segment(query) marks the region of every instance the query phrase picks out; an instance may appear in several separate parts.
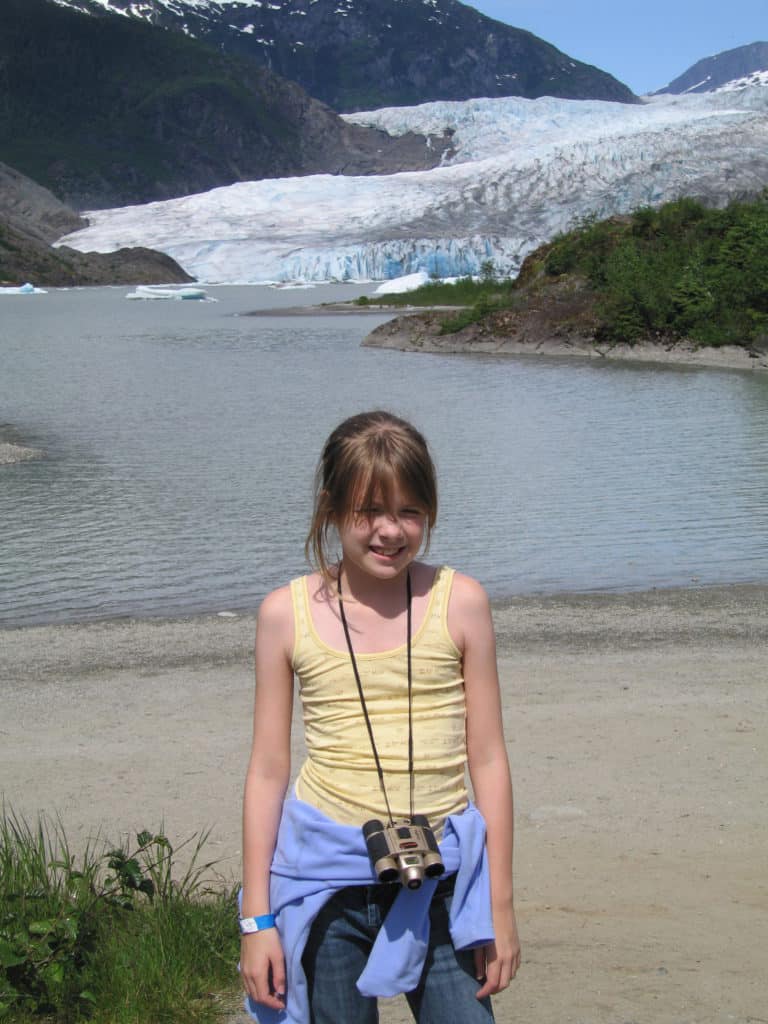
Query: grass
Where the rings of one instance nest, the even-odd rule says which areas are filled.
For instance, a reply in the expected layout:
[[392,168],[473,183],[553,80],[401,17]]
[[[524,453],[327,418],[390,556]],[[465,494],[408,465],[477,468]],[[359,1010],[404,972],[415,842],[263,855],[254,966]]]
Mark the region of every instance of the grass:
[[[234,891],[219,879],[209,880],[214,863],[200,861],[207,832],[194,837],[174,849],[164,833],[138,832],[133,845],[112,846],[97,837],[78,855],[73,854],[61,823],[42,817],[33,825],[5,809],[0,818],[0,1020],[29,1024],[43,1020],[55,1024],[72,1024],[87,1020],[100,1024],[210,1024],[220,1018],[222,1000],[232,1002],[237,985],[236,966],[239,948]],[[180,872],[178,854],[183,848],[188,867]]]
[[437,281],[428,283],[410,292],[399,294],[386,294],[370,298],[362,296],[356,300],[356,304],[362,306],[429,307],[456,307],[456,314],[443,320],[440,330],[442,335],[454,333],[469,325],[477,322],[490,313],[509,308],[514,302],[514,281],[507,279],[497,281],[491,267],[485,268],[481,278],[463,277],[452,283]]
[[464,277],[451,284],[440,281],[429,282],[417,289],[404,293],[376,295],[370,297],[362,296],[357,299],[356,304],[361,306],[374,305],[402,307],[407,306],[450,306],[461,307],[474,306],[479,303],[498,304],[508,302],[512,285],[512,281],[499,281],[489,275],[477,280],[471,277]]

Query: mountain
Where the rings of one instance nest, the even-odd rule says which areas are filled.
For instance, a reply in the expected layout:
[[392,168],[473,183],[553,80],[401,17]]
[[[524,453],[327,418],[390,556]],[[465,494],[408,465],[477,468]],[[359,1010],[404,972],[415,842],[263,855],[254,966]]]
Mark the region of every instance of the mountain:
[[124,249],[108,254],[79,252],[65,247],[53,248],[49,244],[65,231],[72,231],[88,223],[59,201],[48,191],[7,165],[0,163],[0,285],[18,286],[28,281],[37,285],[68,286],[103,284],[142,284],[184,282],[192,280],[169,256],[143,248]]
[[580,221],[600,219],[690,195],[712,206],[759,194],[768,182],[768,87],[732,93],[658,97],[643,105],[551,99],[483,99],[454,103],[437,103],[347,116],[395,133],[451,134],[455,153],[442,166],[420,173],[348,178],[322,176],[243,183],[150,206],[95,212],[89,228],[66,239],[71,246],[108,251],[123,245],[147,244],[168,252],[200,280],[215,282],[363,280],[392,278],[420,270],[443,277],[477,272],[490,259],[500,273],[515,273],[527,253]]
[[631,90],[605,72],[574,60],[529,32],[498,22],[455,0],[142,0],[55,0],[60,4],[97,14],[109,13],[146,21],[211,43],[224,52],[244,56],[288,79],[299,83],[308,93],[341,112],[438,100],[459,100],[477,97],[521,96],[531,98],[543,96],[637,102]]
[[87,222],[55,197],[47,190],[6,164],[0,162],[0,221],[8,227],[31,239],[44,243],[51,243],[63,234],[87,226]]
[[[760,72],[768,73],[768,42],[757,42],[739,47],[702,59],[662,89],[658,90],[657,95],[668,93],[676,94],[710,92],[722,87],[745,80],[743,84],[759,84]],[[750,83],[752,77],[759,79]]]
[[163,31],[126,17],[90,17],[43,0],[4,0],[0,55],[0,157],[77,208],[120,205],[193,193],[242,180],[312,173],[381,173],[434,166],[440,159],[445,145],[430,146],[424,138],[392,139],[382,132],[344,122],[329,108],[308,96],[300,87],[247,60],[234,58],[176,32]]

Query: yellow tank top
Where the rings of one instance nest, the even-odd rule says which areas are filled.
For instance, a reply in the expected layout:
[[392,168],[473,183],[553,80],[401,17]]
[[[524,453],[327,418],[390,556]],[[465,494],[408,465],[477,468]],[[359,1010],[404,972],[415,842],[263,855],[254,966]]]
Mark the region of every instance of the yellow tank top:
[[[386,809],[348,651],[332,649],[318,637],[311,618],[307,576],[291,581],[295,629],[293,668],[299,680],[307,755],[296,782],[297,796],[341,824],[359,825],[372,818],[386,819]],[[412,636],[412,709],[414,752],[414,812],[428,816],[433,829],[440,831],[445,817],[467,807],[465,704],[461,657],[447,630],[447,608],[454,571],[442,566],[435,575],[424,620]],[[410,786],[408,764],[407,645],[382,653],[355,654],[390,804],[395,819],[410,815]]]

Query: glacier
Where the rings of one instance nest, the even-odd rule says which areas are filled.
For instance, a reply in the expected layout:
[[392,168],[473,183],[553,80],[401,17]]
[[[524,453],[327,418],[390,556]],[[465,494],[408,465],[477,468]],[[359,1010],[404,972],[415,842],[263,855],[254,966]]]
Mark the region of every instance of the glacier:
[[515,97],[435,103],[346,115],[347,119],[398,134],[413,130],[436,140],[449,132],[453,144],[433,170],[364,177],[322,175],[239,183],[191,196],[124,208],[85,212],[90,225],[57,241],[83,251],[110,252],[124,246],[146,246],[166,252],[202,283],[264,283],[385,280],[420,272],[440,277],[477,273],[490,259],[499,273],[514,275],[526,255],[541,243],[584,220],[620,214],[689,194],[715,204],[758,193],[768,184],[768,85],[757,84],[713,93],[651,97],[642,105],[546,98],[530,100]]

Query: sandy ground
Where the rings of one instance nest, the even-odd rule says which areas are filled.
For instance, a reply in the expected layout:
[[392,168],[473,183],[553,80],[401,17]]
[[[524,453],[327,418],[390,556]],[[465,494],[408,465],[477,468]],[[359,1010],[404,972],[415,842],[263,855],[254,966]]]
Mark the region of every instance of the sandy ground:
[[[497,1021],[543,1024],[766,1024],[768,1013],[768,587],[740,586],[631,594],[518,599],[496,609],[507,734],[517,803],[516,875],[524,964],[512,987],[496,1000]],[[43,810],[59,814],[73,840],[162,825],[174,840],[211,826],[209,851],[229,878],[239,873],[239,800],[250,735],[252,618],[246,615],[169,621],[132,621],[0,631],[0,788],[8,805],[30,817]],[[381,1010],[385,1024],[409,1020],[403,1000],[393,1000]]]

